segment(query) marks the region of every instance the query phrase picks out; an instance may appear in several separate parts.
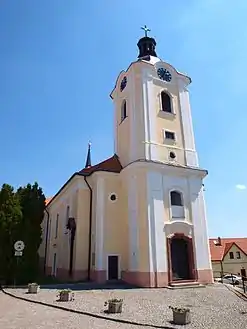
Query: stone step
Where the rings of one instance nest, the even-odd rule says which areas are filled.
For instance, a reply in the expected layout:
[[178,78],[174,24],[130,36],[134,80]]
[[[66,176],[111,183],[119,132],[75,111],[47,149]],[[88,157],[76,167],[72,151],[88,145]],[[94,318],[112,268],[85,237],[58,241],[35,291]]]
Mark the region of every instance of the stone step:
[[174,282],[169,284],[168,288],[173,289],[184,289],[199,288],[203,288],[206,286],[197,282],[178,282],[174,283]]

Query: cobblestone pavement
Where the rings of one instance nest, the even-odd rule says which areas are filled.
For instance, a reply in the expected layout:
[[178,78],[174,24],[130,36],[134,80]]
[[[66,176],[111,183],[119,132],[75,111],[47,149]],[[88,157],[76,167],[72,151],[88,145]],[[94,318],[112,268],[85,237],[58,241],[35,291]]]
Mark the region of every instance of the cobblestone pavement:
[[[85,290],[75,291],[75,300],[68,303],[56,302],[57,289],[43,289],[36,295],[32,295],[26,294],[26,289],[7,289],[7,291],[19,296],[31,299],[95,314],[109,318],[119,319],[137,322],[148,326],[133,325],[118,323],[102,319],[98,319],[88,316],[78,314],[74,314],[63,310],[57,310],[50,307],[35,304],[15,299],[0,293],[0,329],[59,328],[62,326],[69,329],[86,328],[155,328],[180,328],[170,323],[172,316],[171,311],[167,306],[185,306],[191,308],[192,318],[192,323],[185,327],[189,329],[195,328],[216,329],[246,329],[247,317],[247,303],[238,297],[231,291],[222,284],[217,284],[204,288],[181,289],[177,290],[163,289],[119,289],[97,290]],[[104,312],[104,302],[110,298],[124,298],[124,304],[123,313],[118,315],[106,315]]]
[[134,329],[143,327],[121,324],[106,321],[86,316],[65,312],[67,311],[59,310],[48,307],[14,299],[11,297],[7,296],[0,292],[0,329],[72,329],[107,329],[123,329],[127,328]]

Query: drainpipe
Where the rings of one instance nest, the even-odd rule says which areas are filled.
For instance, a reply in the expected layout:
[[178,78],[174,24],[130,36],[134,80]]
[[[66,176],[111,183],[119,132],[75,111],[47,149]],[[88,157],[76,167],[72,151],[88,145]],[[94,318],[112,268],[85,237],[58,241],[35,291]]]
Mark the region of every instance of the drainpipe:
[[75,221],[73,224],[73,227],[70,228],[71,232],[70,249],[70,254],[69,271],[69,275],[72,276],[73,270],[73,266],[74,246],[75,234],[76,230]]
[[92,226],[92,189],[88,182],[86,178],[86,176],[84,176],[84,180],[86,183],[90,191],[90,201],[89,218],[89,238],[88,255],[88,271],[87,276],[88,280],[90,280],[90,276],[91,260],[91,244]]
[[50,217],[49,213],[47,209],[48,208],[45,208],[46,214],[47,212],[47,217],[46,232],[45,248],[44,263],[44,274],[46,274],[46,268],[47,258],[48,242],[49,227]]

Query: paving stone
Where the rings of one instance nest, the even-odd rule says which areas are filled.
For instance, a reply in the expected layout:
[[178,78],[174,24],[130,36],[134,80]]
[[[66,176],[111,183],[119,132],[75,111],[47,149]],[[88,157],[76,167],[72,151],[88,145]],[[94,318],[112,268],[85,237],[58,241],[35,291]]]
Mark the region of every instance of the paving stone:
[[[186,328],[225,329],[246,329],[247,317],[247,303],[235,295],[235,294],[222,284],[217,284],[201,289],[195,288],[178,290],[162,289],[111,289],[75,290],[75,301],[62,303],[57,301],[57,289],[41,289],[37,295],[32,295],[26,294],[26,289],[5,289],[16,295],[31,299],[65,307],[76,310],[90,313],[100,315],[105,317],[137,322],[142,325],[147,324],[146,328],[158,327],[159,328],[177,328],[178,326],[171,324],[172,317],[172,313],[168,306],[188,307],[191,309],[192,317],[192,323],[186,326]],[[30,328],[58,328],[62,326],[66,328],[141,328],[144,326],[118,323],[83,315],[73,314],[62,310],[58,310],[44,306],[38,305],[23,301],[17,300],[1,294],[1,298],[6,299],[6,303],[0,299],[0,302],[6,311],[6,304],[15,306],[12,311],[8,308],[6,314],[1,308],[0,313],[0,328],[9,329]],[[104,302],[112,298],[122,298],[124,301],[123,314],[107,315],[104,312]],[[12,322],[12,327],[7,325]],[[40,322],[36,320],[40,318]]]

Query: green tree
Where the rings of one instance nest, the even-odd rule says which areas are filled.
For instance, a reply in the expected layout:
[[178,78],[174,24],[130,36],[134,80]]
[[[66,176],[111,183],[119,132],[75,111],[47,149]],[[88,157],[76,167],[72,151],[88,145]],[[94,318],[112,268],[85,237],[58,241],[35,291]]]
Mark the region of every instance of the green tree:
[[18,232],[20,240],[23,240],[25,244],[25,248],[23,254],[20,265],[19,277],[20,281],[28,281],[33,280],[37,277],[39,270],[39,260],[38,251],[41,241],[41,225],[43,218],[45,206],[45,197],[42,190],[35,181],[34,185],[28,184],[27,186],[21,187],[18,189],[16,194],[20,203],[21,207],[22,214],[22,218],[19,224]]
[[18,230],[22,219],[22,215],[21,208],[18,197],[14,192],[14,188],[7,184],[3,184],[3,185],[0,191],[0,265],[0,277],[9,281],[13,280],[15,268],[14,249],[14,243],[18,236]]
[[[36,182],[33,185],[29,184],[27,186],[21,187],[15,192],[14,188],[7,184],[3,185],[0,191],[0,279],[2,279],[8,283],[12,283],[15,278],[18,283],[25,282],[36,279],[39,271],[39,262],[38,251],[41,241],[41,224],[43,217],[45,206],[45,197],[42,190]],[[14,254],[14,243],[18,240],[22,240],[25,244],[25,248],[23,252],[23,256],[18,258]]]

